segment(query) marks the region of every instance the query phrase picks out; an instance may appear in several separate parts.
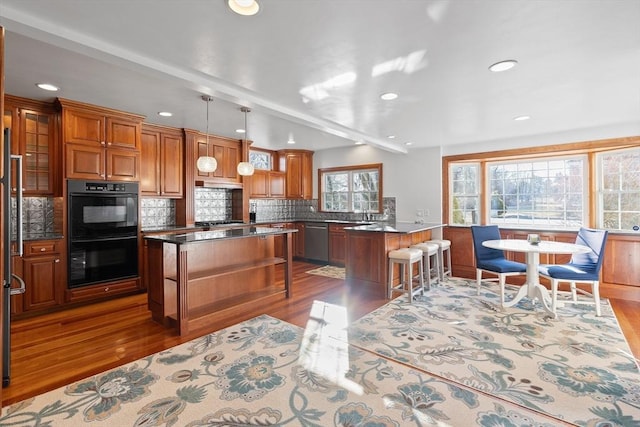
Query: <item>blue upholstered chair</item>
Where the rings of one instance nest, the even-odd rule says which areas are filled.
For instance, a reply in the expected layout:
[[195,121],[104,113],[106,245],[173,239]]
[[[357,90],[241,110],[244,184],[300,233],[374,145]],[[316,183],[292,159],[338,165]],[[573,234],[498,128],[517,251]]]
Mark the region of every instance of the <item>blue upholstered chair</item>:
[[506,277],[510,276],[526,274],[526,264],[506,259],[503,251],[485,247],[481,243],[488,240],[499,240],[501,237],[498,226],[492,225],[486,226],[471,226],[476,265],[477,294],[480,294],[483,272],[491,273],[497,276],[483,280],[490,282],[498,282],[500,287],[500,294],[501,302],[504,306],[505,300],[505,287]]
[[[552,310],[555,314],[558,303],[557,299],[558,294],[571,294],[572,300],[561,303],[588,304],[596,305],[596,316],[601,316],[599,289],[599,279],[608,232],[604,230],[599,230],[584,228],[580,228],[575,243],[589,247],[591,251],[587,253],[574,254],[568,264],[541,264],[538,269],[541,277],[545,277],[551,281],[552,304]],[[570,286],[570,291],[559,291],[559,282],[568,282]],[[578,288],[575,283],[583,283],[591,286],[591,292]],[[577,293],[591,297],[594,301],[586,300],[578,301]]]

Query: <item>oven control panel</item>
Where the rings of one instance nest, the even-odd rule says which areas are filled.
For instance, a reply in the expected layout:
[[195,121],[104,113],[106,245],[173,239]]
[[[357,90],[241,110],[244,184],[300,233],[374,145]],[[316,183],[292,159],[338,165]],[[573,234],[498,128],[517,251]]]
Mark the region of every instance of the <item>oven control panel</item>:
[[86,182],[86,191],[94,191],[117,192],[122,192],[126,191],[126,186],[122,183],[96,183]]
[[69,193],[129,193],[138,194],[138,182],[96,182],[77,180],[68,180],[68,187]]

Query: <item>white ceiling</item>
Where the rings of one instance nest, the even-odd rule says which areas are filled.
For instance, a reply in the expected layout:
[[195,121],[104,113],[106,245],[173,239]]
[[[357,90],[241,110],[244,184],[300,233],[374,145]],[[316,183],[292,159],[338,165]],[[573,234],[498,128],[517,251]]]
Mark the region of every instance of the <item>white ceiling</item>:
[[[146,115],[148,122],[205,131],[207,107],[200,95],[212,94],[210,132],[231,137],[242,137],[234,132],[245,124],[239,106],[249,106],[249,137],[256,146],[274,149],[289,147],[314,150],[351,145],[358,140],[392,151],[410,152],[413,147],[432,147],[524,137],[589,128],[609,128],[640,124],[640,0],[261,0],[261,11],[255,17],[241,17],[229,11],[224,0],[0,0],[0,23],[6,30],[5,59],[6,93],[35,99],[50,100],[57,96]],[[490,73],[487,66],[504,59],[516,59],[520,64],[508,72]],[[43,92],[34,85],[46,81],[62,88],[58,93]],[[383,102],[378,95],[390,91],[400,94],[397,100]],[[172,118],[158,117],[157,111],[173,111]],[[519,115],[532,116],[529,121],[512,121]],[[293,147],[286,144],[290,136],[297,142]]]

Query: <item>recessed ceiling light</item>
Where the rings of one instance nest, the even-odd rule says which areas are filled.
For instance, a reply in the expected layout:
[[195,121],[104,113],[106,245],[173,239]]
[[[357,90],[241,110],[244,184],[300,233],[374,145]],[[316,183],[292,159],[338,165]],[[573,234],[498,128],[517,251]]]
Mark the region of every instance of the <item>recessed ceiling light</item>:
[[411,142],[405,142],[406,147],[407,146],[410,146],[414,144]]
[[245,129],[236,129],[235,132],[238,133],[242,134],[246,132]]
[[521,115],[523,116],[518,116],[513,119],[515,121],[522,121],[529,120],[530,118],[530,116],[526,115]]
[[36,86],[44,90],[51,91],[57,91],[60,89],[56,86],[48,83],[40,83]]
[[493,72],[499,72],[508,70],[516,66],[519,63],[515,60],[505,60],[492,64],[489,68],[489,70]]
[[157,113],[159,116],[166,117],[171,117],[172,115],[172,113],[167,111],[162,111]]
[[388,135],[387,138],[390,139],[394,139],[397,137],[394,135]]
[[251,16],[257,14],[260,8],[259,3],[255,0],[228,0],[227,3],[230,9],[234,12],[240,15],[247,16]]
[[494,73],[498,73],[501,71],[506,71],[511,69],[517,65],[518,65],[518,61],[514,59],[508,59],[505,61],[501,61],[489,66],[489,71],[493,71]]
[[355,145],[363,145],[366,143],[362,140],[359,140],[355,142]]
[[296,142],[293,138],[289,138],[291,139],[288,139],[287,144],[295,144]]
[[380,95],[380,98],[384,100],[393,100],[397,98],[399,96],[395,93],[391,92],[387,92]]

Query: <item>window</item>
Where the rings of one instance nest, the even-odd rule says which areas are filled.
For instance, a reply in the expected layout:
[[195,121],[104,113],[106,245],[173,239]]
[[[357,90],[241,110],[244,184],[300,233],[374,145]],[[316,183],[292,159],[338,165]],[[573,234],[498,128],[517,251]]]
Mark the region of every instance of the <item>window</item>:
[[468,153],[443,157],[443,169],[449,172],[443,176],[444,217],[450,225],[491,224],[514,228],[576,229],[580,226],[628,232],[640,232],[640,136],[619,138],[475,153]]
[[270,152],[265,151],[249,150],[249,162],[253,165],[255,169],[267,170],[271,170],[272,164],[272,156]]
[[488,185],[490,197],[490,211],[488,223],[502,225],[547,226],[552,228],[565,227],[575,228],[587,223],[585,204],[588,192],[585,172],[586,156],[562,158],[541,159],[513,162],[488,163]]
[[450,223],[462,225],[469,224],[477,224],[480,218],[478,214],[479,204],[479,164],[451,164],[450,171],[451,195],[451,207],[450,205],[451,218]]
[[597,158],[599,175],[598,180],[598,201],[599,205],[597,227],[613,230],[633,230],[638,231],[640,227],[640,149],[623,150],[598,154]]
[[382,205],[382,164],[319,169],[320,197],[320,210],[330,212],[379,212]]

